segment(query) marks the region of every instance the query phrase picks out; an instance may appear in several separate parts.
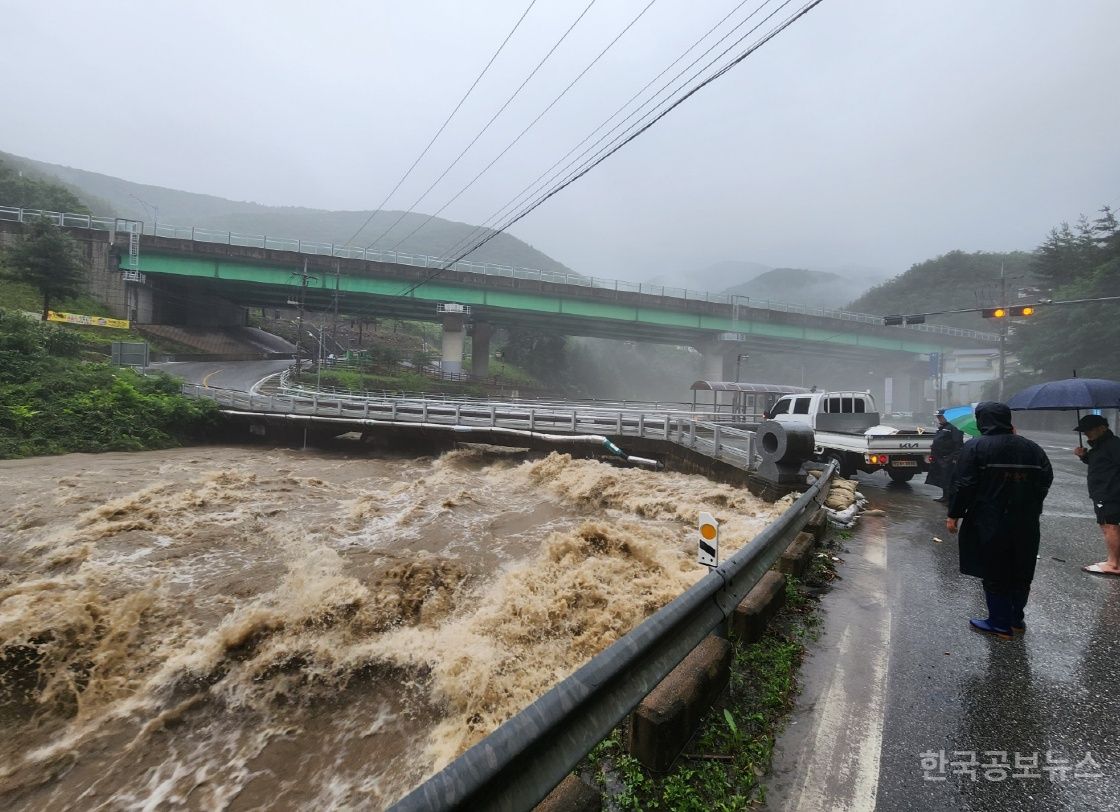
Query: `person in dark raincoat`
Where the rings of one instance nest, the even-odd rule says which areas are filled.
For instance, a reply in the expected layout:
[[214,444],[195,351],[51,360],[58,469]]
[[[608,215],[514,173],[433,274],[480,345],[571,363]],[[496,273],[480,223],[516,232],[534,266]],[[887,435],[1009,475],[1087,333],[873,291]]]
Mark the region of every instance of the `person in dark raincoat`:
[[1034,574],[1040,541],[1039,517],[1054,476],[1047,454],[1036,443],[1014,433],[1010,409],[1001,402],[982,402],[975,409],[976,422],[982,436],[968,441],[961,450],[957,463],[955,490],[950,499],[946,524],[950,534],[959,531],[960,572],[982,579],[989,615],[987,619],[971,619],[970,624],[975,630],[1010,639],[1014,631],[1025,631],[1024,612]]
[[944,410],[937,410],[938,429],[931,443],[931,465],[926,478],[926,484],[938,486],[942,489],[942,495],[934,501],[948,502],[956,464],[959,452],[965,442],[963,432],[945,419]]
[[1090,496],[1093,502],[1097,520],[1106,543],[1107,557],[1105,561],[1088,565],[1082,568],[1086,572],[1110,576],[1120,576],[1120,439],[1110,430],[1107,419],[1099,415],[1090,414],[1080,418],[1075,430],[1086,434],[1091,450],[1079,446],[1073,451],[1088,467],[1087,482]]

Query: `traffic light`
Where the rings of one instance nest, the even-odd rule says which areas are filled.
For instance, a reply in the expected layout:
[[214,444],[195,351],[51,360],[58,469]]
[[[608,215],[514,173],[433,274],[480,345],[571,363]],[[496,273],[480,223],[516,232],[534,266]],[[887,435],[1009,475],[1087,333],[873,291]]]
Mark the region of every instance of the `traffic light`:
[[917,324],[925,323],[926,319],[926,314],[909,314],[905,315],[891,315],[882,317],[884,326],[895,326]]
[[1000,319],[1010,317],[1028,317],[1034,315],[1036,311],[1035,305],[1020,305],[1022,306],[986,308],[981,311],[984,318],[991,318]]

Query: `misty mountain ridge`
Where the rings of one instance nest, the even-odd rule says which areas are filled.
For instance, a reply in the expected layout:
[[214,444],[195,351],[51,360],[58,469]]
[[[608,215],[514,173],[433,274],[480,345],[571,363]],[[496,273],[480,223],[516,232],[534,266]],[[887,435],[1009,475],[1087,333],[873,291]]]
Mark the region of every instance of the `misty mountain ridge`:
[[854,281],[832,272],[795,268],[777,268],[759,275],[749,281],[727,288],[728,293],[763,301],[768,300],[817,307],[838,309],[870,287],[866,283]]
[[[273,206],[138,183],[95,172],[43,162],[0,152],[0,158],[30,175],[59,182],[83,199],[95,215],[110,215],[152,223],[158,211],[158,223],[335,244],[347,244],[370,215],[369,211],[335,211],[293,206]],[[416,212],[378,211],[354,241],[360,248],[377,240],[377,247],[408,253],[443,256],[475,230],[474,225],[434,217],[415,234],[411,233],[429,218]],[[469,261],[500,264],[574,274],[573,270],[513,236],[503,232],[470,255]]]
[[774,267],[755,262],[742,260],[730,260],[716,263],[694,270],[663,274],[649,281],[653,284],[661,284],[698,290],[718,291],[757,299],[816,307],[840,309],[847,303],[889,277],[889,273],[880,269],[854,265],[844,266],[832,270]]

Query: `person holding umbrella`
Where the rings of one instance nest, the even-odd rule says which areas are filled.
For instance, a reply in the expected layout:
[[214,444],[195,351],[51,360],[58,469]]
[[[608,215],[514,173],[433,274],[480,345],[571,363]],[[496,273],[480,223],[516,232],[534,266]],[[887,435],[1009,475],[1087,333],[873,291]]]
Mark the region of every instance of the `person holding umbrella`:
[[1093,502],[1097,520],[1105,540],[1108,560],[1083,567],[1084,571],[1101,575],[1120,576],[1120,439],[1109,428],[1107,419],[1099,415],[1091,414],[1080,418],[1075,430],[1086,435],[1091,451],[1079,445],[1073,452],[1088,466],[1087,484],[1090,496]]
[[944,409],[939,409],[936,413],[938,428],[932,441],[930,450],[931,464],[925,483],[940,487],[942,491],[941,496],[933,500],[942,503],[948,502],[956,463],[959,452],[964,443],[964,434],[960,429],[948,421]]
[[969,621],[973,629],[1010,640],[1014,631],[1025,631],[1024,611],[1034,574],[1040,541],[1039,519],[1043,504],[1053,480],[1053,472],[1047,456],[1039,445],[1013,432],[1010,407],[1000,402],[981,402],[975,408],[975,417],[981,436],[965,443],[957,460],[956,489],[950,497],[946,527],[951,534],[960,531],[959,548],[961,573],[982,579],[988,611],[987,619],[974,618]]

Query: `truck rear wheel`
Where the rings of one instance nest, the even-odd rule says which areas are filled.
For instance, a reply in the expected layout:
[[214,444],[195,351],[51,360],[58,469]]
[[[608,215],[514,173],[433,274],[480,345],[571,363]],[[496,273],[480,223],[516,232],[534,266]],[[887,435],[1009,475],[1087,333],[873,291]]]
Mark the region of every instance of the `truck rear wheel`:
[[854,472],[846,463],[843,454],[839,452],[828,452],[821,456],[823,462],[828,463],[834,461],[837,463],[837,475],[843,477],[850,477]]
[[914,472],[899,471],[887,469],[887,472],[892,481],[902,483],[909,482],[915,476]]

